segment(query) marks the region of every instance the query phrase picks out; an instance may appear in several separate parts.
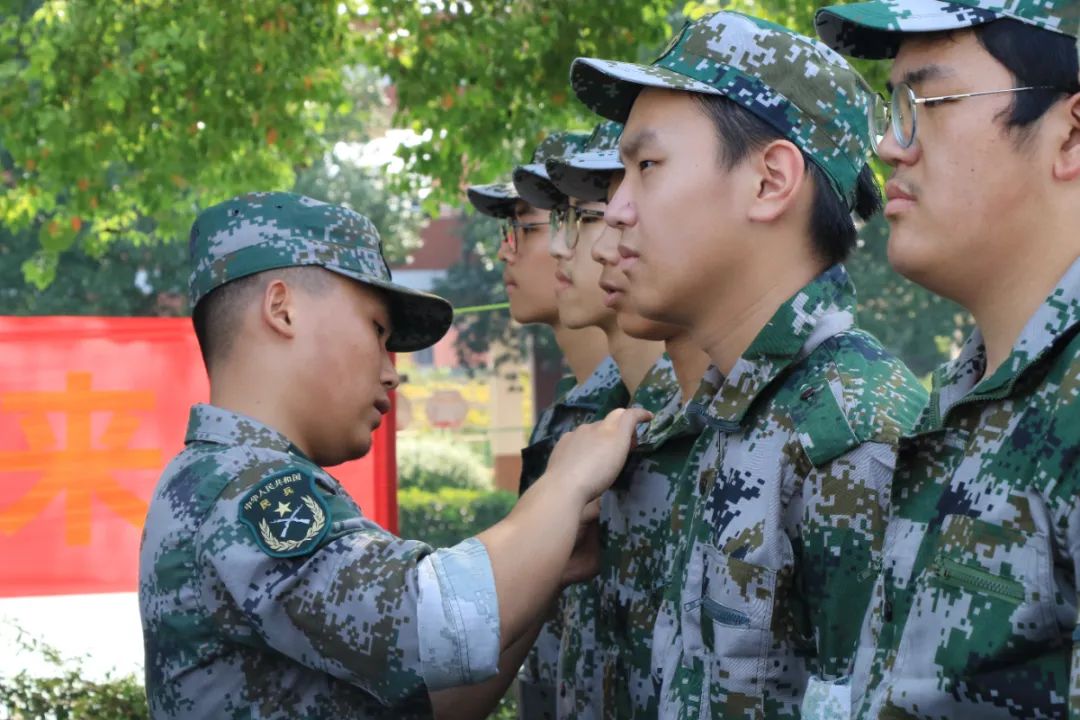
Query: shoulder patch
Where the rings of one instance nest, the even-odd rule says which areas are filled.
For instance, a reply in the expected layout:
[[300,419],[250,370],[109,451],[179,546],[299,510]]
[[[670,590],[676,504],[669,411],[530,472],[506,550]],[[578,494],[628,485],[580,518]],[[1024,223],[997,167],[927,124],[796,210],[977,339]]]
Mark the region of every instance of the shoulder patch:
[[301,556],[314,550],[329,530],[331,522],[329,508],[314,487],[313,477],[308,471],[293,467],[266,477],[241,499],[238,519],[252,531],[257,546],[268,555],[281,558]]

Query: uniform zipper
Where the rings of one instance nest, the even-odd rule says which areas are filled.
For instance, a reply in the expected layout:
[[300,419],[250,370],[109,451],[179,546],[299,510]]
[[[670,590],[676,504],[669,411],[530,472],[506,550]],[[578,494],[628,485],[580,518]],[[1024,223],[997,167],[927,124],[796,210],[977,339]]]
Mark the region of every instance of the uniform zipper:
[[1025,598],[1024,590],[1021,584],[1017,581],[997,576],[980,569],[971,567],[947,558],[935,561],[931,566],[931,571],[944,582],[968,590],[978,592],[1016,603],[1022,603]]

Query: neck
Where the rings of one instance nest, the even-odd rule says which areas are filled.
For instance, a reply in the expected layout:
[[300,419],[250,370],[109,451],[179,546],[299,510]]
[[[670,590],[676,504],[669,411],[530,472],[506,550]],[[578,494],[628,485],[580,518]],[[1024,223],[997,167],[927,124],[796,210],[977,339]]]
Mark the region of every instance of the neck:
[[683,405],[693,397],[702,378],[710,363],[710,357],[696,345],[688,333],[681,333],[665,341],[665,350],[671,359],[675,375],[680,387]]
[[780,307],[824,270],[821,262],[810,257],[793,259],[781,268],[772,267],[752,268],[731,283],[717,284],[717,297],[702,300],[698,306],[709,311],[691,323],[693,342],[707,353],[712,362],[726,375],[730,373],[736,363]]
[[572,373],[579,384],[587,380],[600,363],[607,355],[607,345],[604,334],[599,328],[593,327],[578,329],[571,329],[558,324],[553,326],[556,343],[562,352]]
[[265,392],[265,388],[274,386],[249,368],[227,366],[218,368],[211,374],[210,389],[210,404],[224,410],[249,417],[280,433],[310,456],[310,449],[298,429],[291,420],[284,398],[280,394],[272,395]]
[[1008,269],[989,282],[983,283],[979,292],[964,304],[971,312],[982,334],[986,352],[986,369],[983,377],[989,377],[1003,364],[1010,354],[1024,328],[1080,254],[1080,248],[1074,247],[1071,252],[1061,253],[1056,257],[1027,249],[1010,263]]
[[619,369],[622,381],[632,396],[649,370],[656,362],[664,350],[664,343],[657,341],[651,341],[632,338],[620,329],[613,319],[609,327],[603,328],[607,339],[607,348]]

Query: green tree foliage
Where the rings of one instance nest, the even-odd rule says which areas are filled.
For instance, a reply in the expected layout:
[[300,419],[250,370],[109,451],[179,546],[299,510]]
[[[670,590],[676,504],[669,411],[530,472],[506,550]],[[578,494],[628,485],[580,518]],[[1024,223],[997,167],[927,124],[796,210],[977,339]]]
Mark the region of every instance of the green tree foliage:
[[398,496],[400,536],[405,538],[421,540],[435,547],[450,547],[469,537],[473,536],[504,518],[517,500],[517,495],[508,492],[475,489],[445,488],[434,491],[406,488],[399,491]]
[[339,13],[339,2],[255,0],[227,4],[157,0],[102,0],[91,3],[56,0],[18,2],[7,0],[9,11],[0,16],[0,143],[6,151],[0,184],[0,222],[14,232],[33,232],[41,247],[22,267],[28,279],[43,287],[55,277],[59,255],[77,243],[94,253],[119,237],[140,244],[152,236],[175,240],[184,236],[195,209],[254,188],[289,188],[294,181],[294,167],[306,165],[323,153],[322,133],[328,118],[352,108],[341,71],[352,60],[356,33],[349,14]]

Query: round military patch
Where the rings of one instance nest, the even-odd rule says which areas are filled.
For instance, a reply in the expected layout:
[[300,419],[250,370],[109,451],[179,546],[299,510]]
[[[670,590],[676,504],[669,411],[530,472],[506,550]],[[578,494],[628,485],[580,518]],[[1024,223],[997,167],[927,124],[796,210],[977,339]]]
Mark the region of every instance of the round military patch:
[[263,480],[240,501],[239,520],[249,527],[259,548],[271,557],[293,557],[307,554],[316,548],[329,529],[331,520],[328,506],[314,488],[313,477],[304,470],[294,467],[271,475]]

